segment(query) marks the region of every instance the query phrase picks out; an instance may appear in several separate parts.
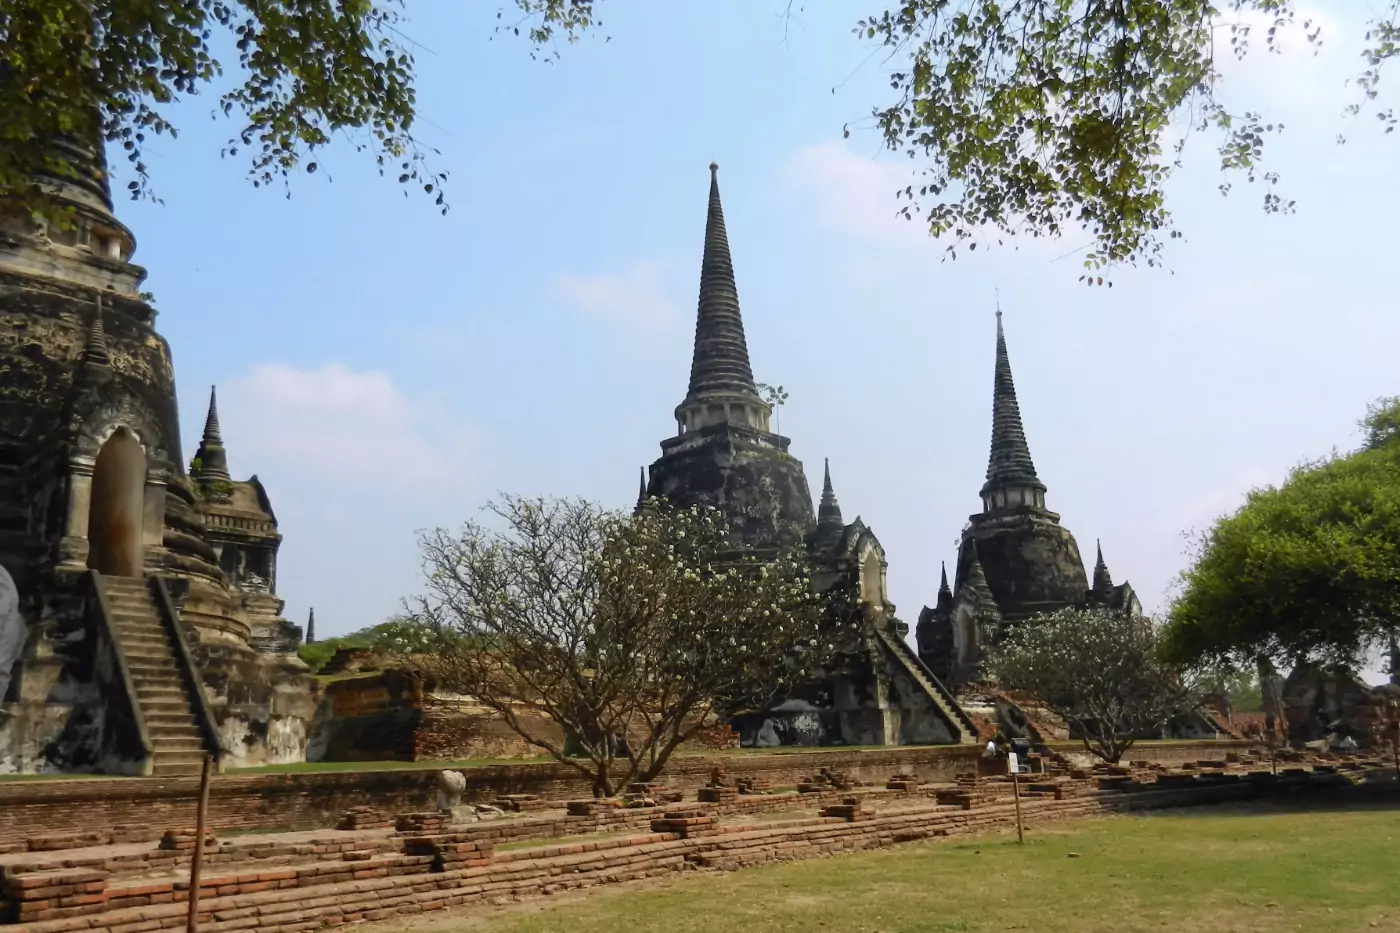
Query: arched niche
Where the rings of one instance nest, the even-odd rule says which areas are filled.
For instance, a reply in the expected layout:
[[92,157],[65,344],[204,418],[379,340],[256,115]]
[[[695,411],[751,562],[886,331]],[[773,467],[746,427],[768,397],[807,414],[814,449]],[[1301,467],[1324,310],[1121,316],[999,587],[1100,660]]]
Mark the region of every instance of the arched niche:
[[147,471],[147,457],[145,449],[129,429],[120,426],[103,444],[94,463],[87,525],[88,551],[87,566],[103,574],[128,577],[141,577],[144,558],[144,520]]
[[960,606],[955,616],[953,625],[957,665],[960,669],[966,670],[978,663],[980,647],[976,621],[971,611],[965,606]]
[[867,552],[860,566],[860,578],[859,587],[861,599],[872,609],[878,610],[883,608],[885,601],[883,570],[879,556],[872,550]]

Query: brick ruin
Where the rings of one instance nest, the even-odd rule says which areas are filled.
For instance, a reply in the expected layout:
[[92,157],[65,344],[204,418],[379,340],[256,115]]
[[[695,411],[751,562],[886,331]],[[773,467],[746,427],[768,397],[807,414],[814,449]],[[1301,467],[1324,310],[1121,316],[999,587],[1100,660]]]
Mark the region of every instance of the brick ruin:
[[0,707],[0,772],[71,771],[166,775],[197,772],[206,753],[232,765],[301,760],[314,703],[314,682],[295,654],[301,631],[282,618],[275,592],[278,529],[266,491],[256,476],[239,483],[229,474],[213,396],[199,453],[188,473],[183,466],[171,350],[155,328],[156,313],[140,290],[146,271],[131,262],[136,240],[113,212],[102,144],[85,139],[57,141],[54,156],[72,166],[77,177],[40,179],[70,216],[47,221],[0,209],[0,563],[13,579],[20,603],[1,638],[23,642]]
[[[874,785],[828,770],[808,787],[716,795],[674,794],[655,784],[620,800],[551,800],[519,794],[497,798],[492,805],[390,813],[367,804],[346,808],[334,829],[221,836],[217,831],[206,835],[196,919],[212,929],[284,933],[556,893],[685,871],[718,870],[1011,828],[1017,812],[1008,775],[963,773],[951,781],[930,781],[905,768]],[[196,835],[187,822],[149,823],[40,834],[0,845],[0,929],[20,933],[136,933],[184,927],[191,893],[189,870]],[[1031,828],[1082,815],[1255,800],[1322,789],[1347,790],[1377,761],[1340,760],[1272,769],[1248,753],[1232,753],[1225,759],[1199,760],[1173,770],[1144,762],[1075,770],[1037,759],[1037,772],[1020,778],[1020,819]]]

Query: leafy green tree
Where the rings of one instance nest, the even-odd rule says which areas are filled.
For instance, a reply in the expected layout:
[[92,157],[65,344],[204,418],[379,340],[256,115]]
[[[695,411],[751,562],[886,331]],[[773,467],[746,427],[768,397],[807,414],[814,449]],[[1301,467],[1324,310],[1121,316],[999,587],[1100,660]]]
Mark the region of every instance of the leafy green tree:
[[1255,713],[1263,710],[1263,694],[1257,671],[1241,668],[1206,671],[1199,678],[1196,685],[1198,693],[1203,697],[1221,697],[1228,700],[1232,713]]
[[[1174,121],[1183,129],[1216,132],[1222,169],[1243,171],[1249,181],[1265,181],[1264,209],[1275,213],[1293,209],[1274,189],[1275,175],[1260,168],[1265,137],[1284,128],[1260,112],[1231,110],[1218,100],[1218,54],[1244,55],[1256,37],[1245,16],[1263,17],[1264,47],[1276,52],[1279,30],[1296,20],[1293,0],[1233,0],[1224,9],[1202,0],[949,0],[898,0],[892,8],[858,22],[856,35],[887,47],[895,68],[890,78],[895,100],[873,112],[874,120],[888,147],[926,158],[925,179],[904,189],[906,218],[922,210],[934,235],[951,234],[950,256],[962,242],[973,250],[980,234],[1054,236],[1078,225],[1096,240],[1084,263],[1091,270],[1120,262],[1158,264],[1164,236],[1177,237],[1165,199],[1165,183],[1179,160],[1182,145],[1165,142]],[[1357,111],[1376,96],[1382,65],[1400,53],[1400,1],[1385,0],[1369,25]],[[1320,29],[1306,20],[1301,24],[1312,44],[1321,42]],[[1395,114],[1389,108],[1378,113],[1388,133],[1395,127]]]
[[[127,185],[133,198],[151,194],[144,146],[152,136],[178,133],[164,111],[180,97],[197,94],[224,76],[226,63],[214,50],[229,41],[236,52],[236,80],[214,100],[214,111],[237,122],[223,155],[250,159],[249,173],[255,187],[287,182],[295,171],[316,172],[318,152],[337,132],[356,133],[356,148],[375,158],[381,172],[425,193],[445,212],[444,173],[431,170],[427,160],[433,153],[414,136],[416,95],[413,49],[404,34],[404,0],[0,0],[0,196],[22,200],[32,211],[53,212],[35,178],[74,178],[74,167],[51,148],[55,138],[93,139],[99,134],[125,151],[135,177]],[[591,0],[514,0],[518,17],[497,28],[527,37],[538,49],[595,25]]]
[[354,648],[367,650],[386,656],[411,656],[431,649],[433,643],[411,618],[397,616],[382,623],[341,636],[301,645],[298,650],[298,656],[315,672],[319,672],[341,648]]
[[[442,688],[473,697],[527,742],[584,773],[599,797],[658,774],[677,747],[717,718],[741,709],[760,708],[809,676],[837,650],[824,602],[814,594],[805,564],[796,553],[761,558],[735,550],[722,517],[714,509],[677,509],[655,500],[632,517],[606,511],[584,501],[507,498],[487,508],[502,522],[499,530],[470,521],[458,535],[439,529],[421,536],[427,593],[411,601],[411,619],[432,642],[431,648],[404,659]],[[533,713],[548,717],[566,737],[567,745]]]
[[1353,453],[1333,456],[1297,467],[1282,486],[1253,490],[1237,513],[1221,518],[1197,540],[1197,554],[1183,577],[1183,588],[1170,610],[1165,643],[1169,657],[1180,663],[1252,664],[1260,655],[1293,662],[1308,660],[1353,665],[1364,652],[1400,633],[1400,437],[1393,428],[1400,419],[1400,401],[1389,399],[1373,405],[1364,423],[1368,445]]
[[1016,625],[987,655],[987,671],[1003,688],[1031,696],[1064,719],[1079,733],[1086,751],[1115,764],[1140,736],[1155,734],[1177,716],[1196,707],[1193,691],[1175,668],[1161,660],[1159,632],[1151,620],[1111,610],[1070,608],[1028,619]]

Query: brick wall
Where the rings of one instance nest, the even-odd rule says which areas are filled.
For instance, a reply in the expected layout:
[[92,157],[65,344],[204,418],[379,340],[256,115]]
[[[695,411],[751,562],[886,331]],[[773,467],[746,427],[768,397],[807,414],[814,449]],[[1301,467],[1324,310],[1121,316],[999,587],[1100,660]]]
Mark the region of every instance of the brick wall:
[[[1169,766],[1209,759],[1221,759],[1229,752],[1242,752],[1255,748],[1257,743],[1247,741],[1203,740],[1162,743],[1139,744],[1132,746],[1124,756],[1124,761],[1144,761]],[[1099,760],[1084,751],[1083,742],[1075,741],[1049,743],[1049,747],[1056,752],[1078,763],[1091,764]]]
[[[216,830],[260,828],[309,828],[333,826],[341,813],[352,806],[369,805],[388,813],[429,809],[435,804],[434,769],[343,773],[308,773],[217,776],[211,783],[209,825]],[[0,843],[18,841],[37,834],[137,823],[160,826],[191,824],[193,820],[198,789],[198,778],[124,778],[62,781],[0,782]],[[689,756],[672,760],[663,778],[673,787],[690,790],[706,783],[716,765],[732,776],[764,778],[776,787],[795,786],[800,777],[823,767],[846,772],[856,779],[882,785],[891,773],[913,771],[925,782],[951,781],[958,773],[974,770],[981,750],[974,746],[927,746],[861,750],[821,750],[776,753],[750,752],[720,756]],[[577,770],[557,762],[466,768],[468,800],[488,801],[507,793],[529,793],[555,800],[589,796],[589,785]],[[1158,760],[1176,754],[1176,761],[1223,757],[1226,751],[1245,748],[1245,743],[1203,742],[1168,746],[1144,746],[1131,754],[1135,760]]]

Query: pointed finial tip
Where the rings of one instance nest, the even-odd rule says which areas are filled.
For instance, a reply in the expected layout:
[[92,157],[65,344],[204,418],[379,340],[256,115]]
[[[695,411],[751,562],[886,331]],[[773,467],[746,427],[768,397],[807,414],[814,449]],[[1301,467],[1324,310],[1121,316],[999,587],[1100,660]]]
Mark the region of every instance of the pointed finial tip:
[[717,162],[712,161],[709,166],[712,175],[717,173],[719,167]]

